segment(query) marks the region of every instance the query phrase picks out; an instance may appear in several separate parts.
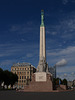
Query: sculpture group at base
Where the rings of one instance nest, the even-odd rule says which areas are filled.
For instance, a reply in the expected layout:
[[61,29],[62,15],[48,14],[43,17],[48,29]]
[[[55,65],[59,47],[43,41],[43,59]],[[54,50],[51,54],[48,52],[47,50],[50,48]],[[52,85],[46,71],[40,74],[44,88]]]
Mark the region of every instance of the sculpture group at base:
[[48,73],[48,65],[45,60],[44,57],[42,57],[39,62],[37,69],[37,72],[44,72]]

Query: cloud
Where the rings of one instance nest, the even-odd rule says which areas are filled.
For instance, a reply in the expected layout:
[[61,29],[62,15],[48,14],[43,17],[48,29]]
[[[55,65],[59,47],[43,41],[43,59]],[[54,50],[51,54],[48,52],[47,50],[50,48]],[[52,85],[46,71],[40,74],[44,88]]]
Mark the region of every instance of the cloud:
[[64,68],[62,67],[57,67],[56,71],[57,69],[57,76],[63,79],[66,78],[68,80],[74,80],[75,78],[75,66],[68,66]]
[[[57,24],[56,22],[53,26],[53,24],[49,26],[47,26],[47,34],[50,35],[56,35],[56,37],[61,39],[62,40],[66,40],[66,41],[70,40],[74,40],[75,34],[74,35],[75,31],[75,16],[74,12],[69,12],[69,13],[59,20]],[[60,39],[56,40],[56,41],[60,41],[58,40]],[[65,16],[66,16],[66,17],[65,18]],[[48,38],[49,38],[49,37],[48,36]]]
[[9,29],[9,32],[14,32],[20,34],[30,33],[33,32],[38,33],[36,32],[38,29],[37,24],[35,27],[35,23],[33,21],[29,21],[24,24],[19,24],[11,25]]
[[61,74],[62,73],[70,73],[75,72],[75,66],[68,66],[64,68],[63,67],[59,67],[57,68],[57,72]]
[[32,54],[28,53],[30,54],[25,55],[29,58],[33,57],[33,54]]
[[53,32],[47,31],[46,31],[47,34],[56,35],[58,33],[54,31]]
[[12,25],[10,29],[11,32],[13,32],[17,31],[21,29],[21,26],[17,25]]
[[65,67],[65,69],[62,68],[62,67],[59,69],[57,69],[57,77],[61,78],[62,79],[66,78],[68,80],[74,80],[75,78],[75,66],[71,66],[69,67]]
[[66,77],[67,75],[65,72],[64,76]]
[[26,40],[22,38],[21,41],[25,42]]
[[68,55],[68,56],[72,55],[72,57],[75,53],[75,46],[68,46],[67,48],[61,49],[57,49],[47,50],[47,55],[50,56],[57,56],[57,55],[59,56],[66,55],[64,56]]
[[6,66],[11,64],[12,63],[14,62],[11,60],[5,60],[3,61],[2,61],[0,65],[2,66]]
[[64,59],[62,59],[62,60],[56,63],[55,65],[58,66],[65,66],[67,63],[68,62]]
[[15,61],[14,59],[9,59],[11,60],[7,59],[3,59],[5,60],[0,61],[0,67],[4,70],[11,70],[10,66],[11,67]]
[[4,44],[0,44],[0,49],[1,47],[0,52],[0,57],[5,57],[10,56],[8,57],[13,56],[23,54],[25,54],[26,51],[26,54],[29,50],[29,53],[35,52],[33,50],[34,48],[36,52],[37,47],[37,43],[36,45],[35,42],[33,46],[32,43],[28,43],[28,45],[25,41],[24,43],[20,44],[22,43],[16,44],[18,43],[12,44],[14,43]]
[[32,64],[33,63],[34,64],[36,62],[36,65],[38,63],[36,60],[34,63],[34,60],[37,59],[39,54],[38,55],[37,49],[37,47],[38,49],[37,44],[32,45],[32,43],[28,44],[25,43],[27,42],[20,44],[14,43],[16,44],[9,43],[11,44],[0,44],[0,49],[1,47],[0,52],[0,58],[1,60],[0,61],[0,65],[4,70],[6,65],[7,69],[9,68],[7,67],[11,67],[13,63],[22,62],[28,62]]
[[68,3],[70,1],[68,0],[62,0],[62,2],[64,5]]
[[75,37],[74,31],[75,33],[75,19],[73,17],[72,19],[68,19],[60,22],[60,24],[62,28],[58,29],[60,30],[61,29],[63,33],[61,37],[64,38],[68,39],[72,39],[73,37],[74,35]]
[[[74,43],[75,39],[74,40],[75,34],[74,35],[75,31],[75,16],[74,12],[69,12],[66,16],[66,17],[61,18],[58,23],[59,24],[55,23],[53,26],[53,24],[47,27],[48,34],[46,35],[48,35],[47,42],[48,47],[47,50],[47,60],[50,65],[52,64],[53,65],[57,63],[59,61],[61,60],[59,59],[66,59],[68,63],[69,67],[71,65],[75,65],[75,60],[74,62],[75,56],[75,47]],[[56,32],[56,35],[55,36],[51,36],[53,32]]]
[[75,75],[75,72],[72,72],[71,75]]
[[75,54],[75,46],[70,46],[66,48],[61,50],[59,53],[59,55],[66,55]]
[[[47,50],[47,61],[50,66],[54,66],[58,62],[61,61],[62,58],[62,62],[61,63],[63,64],[62,62],[66,63],[66,61],[67,61],[67,65],[65,65],[65,68],[66,66],[74,66],[75,65],[75,46],[70,46],[63,49],[59,49],[59,48],[58,49],[51,49],[51,50]],[[60,63],[58,63],[59,65]],[[65,60],[67,60],[65,61]],[[64,59],[64,60],[63,60]],[[59,67],[60,68],[60,67]],[[71,68],[70,68],[71,69]]]
[[[20,52],[21,52],[23,47],[19,44],[11,44],[9,47],[9,44],[8,44],[4,45],[2,48],[1,46],[0,53],[0,57],[4,57],[14,55]],[[7,47],[5,46],[7,45]],[[21,49],[21,47],[22,47],[22,48]]]

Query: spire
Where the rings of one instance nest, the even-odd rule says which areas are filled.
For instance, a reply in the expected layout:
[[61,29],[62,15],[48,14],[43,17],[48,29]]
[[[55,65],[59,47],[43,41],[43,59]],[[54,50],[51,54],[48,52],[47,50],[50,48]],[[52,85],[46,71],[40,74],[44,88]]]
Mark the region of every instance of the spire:
[[44,10],[41,10],[41,26],[44,26]]

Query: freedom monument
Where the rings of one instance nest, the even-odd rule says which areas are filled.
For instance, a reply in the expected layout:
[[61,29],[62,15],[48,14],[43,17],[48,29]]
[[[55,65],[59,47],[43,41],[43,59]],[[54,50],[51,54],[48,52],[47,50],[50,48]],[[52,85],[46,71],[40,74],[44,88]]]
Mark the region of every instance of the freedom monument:
[[45,36],[45,32],[44,17],[44,12],[45,11],[41,10],[41,18],[40,33],[40,51],[39,55],[40,59],[39,57],[39,63],[37,67],[37,72],[36,72],[32,74],[32,78],[30,79],[32,79],[29,85],[27,86],[25,86],[24,91],[33,92],[49,92],[53,90],[52,79],[52,74],[48,72],[48,65],[46,61],[46,49]]
[[40,72],[48,72],[48,69],[46,61],[46,49],[45,36],[45,31],[44,18],[44,12],[45,11],[41,10],[41,19],[40,32],[40,54],[39,55],[40,59],[39,57],[40,61],[39,59],[39,64],[37,68],[37,71]]

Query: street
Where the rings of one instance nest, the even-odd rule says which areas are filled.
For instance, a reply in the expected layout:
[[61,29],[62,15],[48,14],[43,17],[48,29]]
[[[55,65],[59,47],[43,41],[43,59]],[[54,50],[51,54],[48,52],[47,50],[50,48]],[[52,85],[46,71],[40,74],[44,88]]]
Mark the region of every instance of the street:
[[37,92],[33,93],[35,92],[17,92],[14,90],[8,90],[6,91],[0,91],[0,100],[75,100],[75,91],[59,92],[49,92],[51,93],[47,92],[49,93],[45,92],[47,93],[43,92],[45,93],[39,92],[41,93]]

